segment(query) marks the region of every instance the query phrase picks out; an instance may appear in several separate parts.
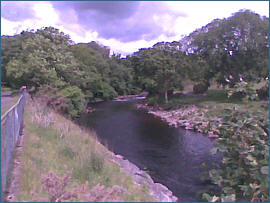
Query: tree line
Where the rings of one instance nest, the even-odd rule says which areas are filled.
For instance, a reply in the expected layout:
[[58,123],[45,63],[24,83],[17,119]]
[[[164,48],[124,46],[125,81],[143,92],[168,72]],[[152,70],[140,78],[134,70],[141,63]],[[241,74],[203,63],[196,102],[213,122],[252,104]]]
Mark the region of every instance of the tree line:
[[109,56],[110,50],[106,47],[95,42],[75,44],[71,41],[70,37],[57,29],[52,27],[47,27],[35,31],[26,31],[14,36],[2,36],[2,58],[1,62],[2,72],[2,83],[13,88],[19,88],[23,85],[27,85],[31,89],[30,94],[46,94],[48,102],[55,108],[61,112],[77,116],[83,111],[88,102],[96,101],[100,99],[105,100],[111,99],[119,95],[133,94],[139,91],[132,83],[133,78],[132,69],[126,65],[125,60],[120,60],[118,55]]
[[187,79],[193,81],[195,94],[206,92],[213,81],[219,85],[233,87],[243,80],[247,82],[258,82],[268,77],[269,31],[269,19],[247,10],[241,10],[228,18],[215,20],[178,41],[170,42],[160,42],[149,48],[144,48],[124,58],[114,53],[111,57],[109,48],[95,42],[74,44],[70,37],[57,29],[52,27],[47,27],[34,31],[26,31],[14,36],[2,36],[2,56],[1,60],[2,74],[2,84],[15,88],[20,88],[23,84],[31,88],[31,94],[46,95],[48,103],[61,112],[69,114],[74,117],[78,116],[89,102],[112,99],[119,95],[136,94],[146,90],[150,96],[155,96],[166,103],[174,90],[182,91]]

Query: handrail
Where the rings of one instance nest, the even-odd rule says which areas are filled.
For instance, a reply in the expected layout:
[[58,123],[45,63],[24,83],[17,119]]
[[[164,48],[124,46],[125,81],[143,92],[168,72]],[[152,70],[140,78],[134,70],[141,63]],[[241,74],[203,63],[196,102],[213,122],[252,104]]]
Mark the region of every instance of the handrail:
[[10,172],[12,160],[13,158],[13,153],[18,141],[22,131],[23,123],[23,119],[24,109],[26,98],[25,91],[22,91],[20,97],[16,103],[2,116],[1,117],[1,187],[1,200],[4,200],[4,196],[7,189],[8,180],[8,176]]

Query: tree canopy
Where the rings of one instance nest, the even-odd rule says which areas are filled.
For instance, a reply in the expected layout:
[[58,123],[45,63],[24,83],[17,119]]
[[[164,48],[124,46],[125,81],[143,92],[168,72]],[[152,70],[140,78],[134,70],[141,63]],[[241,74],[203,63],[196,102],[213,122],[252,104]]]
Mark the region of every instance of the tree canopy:
[[[70,37],[57,29],[52,27],[47,27],[34,31],[26,31],[14,36],[2,36],[2,58],[1,62],[2,72],[2,82],[16,89],[23,85],[34,87],[36,93],[45,86],[71,101],[74,116],[79,115],[83,108],[88,102],[111,99],[119,95],[135,94],[144,91],[163,99],[167,103],[171,93],[175,90],[182,91],[186,79],[193,81],[196,87],[205,87],[204,92],[209,86],[212,80],[224,86],[229,84],[231,88],[242,80],[248,81],[257,80],[268,76],[269,32],[269,19],[258,15],[248,10],[242,10],[225,19],[216,19],[202,28],[196,30],[189,35],[178,41],[170,42],[159,42],[149,48],[144,48],[124,58],[119,55],[114,54],[110,56],[110,49],[96,42],[74,44]],[[82,99],[71,99],[71,91]],[[79,106],[77,102],[83,102]]]

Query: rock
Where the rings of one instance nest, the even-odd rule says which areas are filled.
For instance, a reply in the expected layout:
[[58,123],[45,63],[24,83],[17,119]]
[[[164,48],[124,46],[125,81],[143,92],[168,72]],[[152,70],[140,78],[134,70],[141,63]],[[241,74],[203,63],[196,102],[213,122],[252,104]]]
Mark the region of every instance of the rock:
[[151,196],[159,202],[175,202],[179,199],[178,198],[174,196],[172,192],[165,186],[159,183],[154,183],[154,182],[149,174],[144,171],[140,170],[137,166],[125,159],[125,161],[123,156],[119,155],[114,155],[116,154],[111,153],[111,157],[113,161],[119,165],[127,174],[133,178],[134,182],[140,185],[145,184],[148,186],[150,193]]
[[[209,110],[207,109],[199,109],[197,106],[193,105],[182,106],[180,109],[168,111],[162,110],[160,107],[156,108],[147,106],[147,104],[138,104],[137,107],[146,109],[149,113],[155,116],[168,123],[169,126],[179,127],[179,126],[184,128],[188,130],[195,130],[201,133],[205,132],[207,129],[209,125],[209,120],[205,117],[205,113]],[[211,138],[216,138],[220,136],[216,135],[220,132],[216,129],[214,129],[214,132],[208,134],[210,135],[207,135]],[[222,118],[214,117],[216,118],[212,118],[219,123],[222,123]]]
[[114,156],[119,159],[123,159],[125,158],[121,155],[118,154]]
[[87,107],[85,110],[85,113],[91,113],[95,111],[95,109],[91,107]]
[[209,132],[208,137],[211,138],[218,138],[219,136],[213,133],[214,132]]

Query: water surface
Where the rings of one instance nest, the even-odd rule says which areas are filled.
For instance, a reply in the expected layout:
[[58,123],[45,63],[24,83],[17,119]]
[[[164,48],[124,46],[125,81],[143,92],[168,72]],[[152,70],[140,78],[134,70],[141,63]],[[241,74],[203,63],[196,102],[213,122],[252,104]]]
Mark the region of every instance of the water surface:
[[210,150],[214,145],[214,141],[198,133],[177,128],[169,127],[166,123],[142,110],[137,110],[134,105],[134,101],[122,102],[111,101],[107,102],[102,102],[94,105],[95,112],[81,116],[79,123],[95,130],[101,143],[107,145],[110,150],[117,154],[120,154],[142,169],[147,170],[155,182],[158,182],[168,187],[180,201],[197,201],[196,196],[199,191],[204,190],[212,186],[200,180],[200,176],[203,170],[200,166],[203,163],[210,165],[220,160],[220,155],[211,155]]

